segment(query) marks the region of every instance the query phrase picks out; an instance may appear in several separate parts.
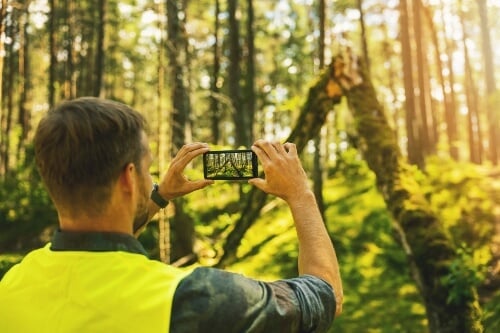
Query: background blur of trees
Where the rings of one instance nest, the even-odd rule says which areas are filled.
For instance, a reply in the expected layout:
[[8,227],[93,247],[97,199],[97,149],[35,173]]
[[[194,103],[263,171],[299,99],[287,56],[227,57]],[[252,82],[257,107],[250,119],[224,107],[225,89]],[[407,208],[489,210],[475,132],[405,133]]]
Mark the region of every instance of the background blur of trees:
[[[459,262],[449,264],[454,271],[444,283],[473,285],[478,290],[486,333],[500,331],[500,93],[497,80],[500,75],[500,2],[495,0],[411,0],[389,1],[365,0],[224,0],[125,0],[76,1],[72,0],[0,0],[0,273],[29,250],[49,240],[57,218],[33,165],[32,138],[38,119],[52,106],[63,99],[92,95],[123,101],[142,112],[151,123],[150,142],[157,158],[152,173],[158,178],[171,158],[184,142],[205,141],[218,148],[248,147],[257,137],[283,141],[291,134],[311,87],[336,54],[347,51],[363,60],[403,155],[413,167],[413,176],[455,246]],[[360,153],[362,143],[352,113],[352,103],[346,100],[332,107],[317,136],[308,142],[301,154],[340,257],[346,288],[345,314],[334,324],[334,332],[427,332],[425,313],[391,219],[376,187],[374,177]],[[235,259],[228,268],[262,277],[294,276],[296,251],[289,217],[280,202],[268,198],[257,219],[249,224],[243,239],[228,247],[226,243],[251,191],[246,185],[222,182],[194,195],[175,201],[140,238],[154,257],[180,265],[195,262],[217,264],[225,252],[234,251]],[[201,158],[188,170],[190,177],[202,177]]]

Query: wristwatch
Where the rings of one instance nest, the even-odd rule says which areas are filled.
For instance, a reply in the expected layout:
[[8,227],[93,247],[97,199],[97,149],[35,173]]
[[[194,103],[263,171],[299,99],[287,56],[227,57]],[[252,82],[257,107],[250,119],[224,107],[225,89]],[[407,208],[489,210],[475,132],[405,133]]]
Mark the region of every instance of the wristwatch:
[[168,205],[169,201],[163,198],[159,193],[159,185],[156,183],[154,183],[150,198],[151,198],[152,201],[161,208],[163,209],[164,208]]

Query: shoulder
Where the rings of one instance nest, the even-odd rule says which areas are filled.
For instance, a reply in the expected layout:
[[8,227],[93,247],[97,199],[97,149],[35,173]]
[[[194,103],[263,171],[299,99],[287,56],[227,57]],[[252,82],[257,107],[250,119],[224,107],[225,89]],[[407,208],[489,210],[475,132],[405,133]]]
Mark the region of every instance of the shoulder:
[[258,281],[247,278],[240,274],[233,273],[218,269],[212,268],[203,267],[195,269],[181,280],[175,293],[174,304],[183,307],[196,307],[204,304],[214,306],[223,306],[232,303],[238,306],[242,306],[248,302],[248,297],[259,294],[262,287]]

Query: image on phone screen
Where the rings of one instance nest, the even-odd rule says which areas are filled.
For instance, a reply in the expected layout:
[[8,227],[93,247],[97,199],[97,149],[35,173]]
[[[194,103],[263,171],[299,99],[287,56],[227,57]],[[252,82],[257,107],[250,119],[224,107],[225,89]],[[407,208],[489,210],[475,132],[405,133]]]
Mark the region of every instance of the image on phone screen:
[[204,176],[206,179],[221,180],[237,180],[254,178],[258,176],[258,167],[257,158],[254,152],[250,150],[223,150],[221,151],[209,151],[203,155]]

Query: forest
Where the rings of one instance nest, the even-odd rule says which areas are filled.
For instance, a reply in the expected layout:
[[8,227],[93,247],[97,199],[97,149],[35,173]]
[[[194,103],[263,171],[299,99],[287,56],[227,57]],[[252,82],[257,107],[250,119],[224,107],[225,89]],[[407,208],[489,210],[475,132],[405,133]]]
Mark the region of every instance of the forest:
[[[248,149],[257,138],[296,144],[339,259],[344,291],[343,314],[335,320],[329,332],[414,333],[500,332],[500,93],[497,80],[500,74],[500,2],[496,0],[197,0],[95,0],[0,0],[0,278],[29,251],[48,243],[57,225],[57,214],[35,168],[32,139],[39,118],[58,102],[82,96],[97,96],[124,102],[142,113],[149,122],[149,137],[155,160],[150,173],[158,180],[182,144],[195,141],[208,142],[212,149]],[[153,258],[179,267],[197,264],[218,267],[268,281],[297,276],[297,243],[291,215],[283,201],[266,195],[242,181],[217,180],[213,185],[170,203],[148,226],[139,239]],[[190,179],[204,177],[202,158],[194,160],[185,172]]]

